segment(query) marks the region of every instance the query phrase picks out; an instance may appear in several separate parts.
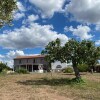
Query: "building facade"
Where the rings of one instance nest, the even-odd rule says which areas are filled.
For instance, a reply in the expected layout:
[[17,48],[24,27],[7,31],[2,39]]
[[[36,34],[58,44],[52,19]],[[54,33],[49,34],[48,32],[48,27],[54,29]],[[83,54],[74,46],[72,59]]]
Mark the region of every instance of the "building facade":
[[[48,71],[49,67],[49,65],[47,61],[45,59],[45,55],[35,55],[33,56],[19,56],[15,58],[14,59],[14,70],[16,70],[22,68],[26,69],[27,71],[32,72],[43,70]],[[62,69],[67,67],[67,63],[61,63],[60,61],[56,61],[53,63],[51,63],[51,68],[53,72],[62,70]]]
[[63,69],[67,67],[67,63],[61,63],[60,61],[56,61],[53,63],[51,63],[53,73],[54,72],[58,72]]
[[16,70],[22,68],[23,68],[29,71],[30,72],[34,72],[38,70],[47,70],[48,66],[48,62],[46,61],[45,60],[45,56],[43,55],[35,55],[33,56],[19,56],[15,58],[14,59],[14,70]]

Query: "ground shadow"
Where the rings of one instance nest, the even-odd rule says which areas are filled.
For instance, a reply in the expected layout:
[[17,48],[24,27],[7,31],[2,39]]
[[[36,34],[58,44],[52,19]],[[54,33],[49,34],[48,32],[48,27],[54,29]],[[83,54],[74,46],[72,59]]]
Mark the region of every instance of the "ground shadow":
[[[62,75],[72,75],[72,76],[76,74],[72,73],[62,73]],[[86,72],[82,72],[82,73],[79,74],[81,75],[86,75],[87,73]]]
[[23,85],[45,85],[54,86],[58,86],[61,85],[59,86],[63,85],[67,85],[71,84],[71,79],[67,78],[53,79],[42,78],[38,80],[29,80],[23,81],[19,81],[16,83]]

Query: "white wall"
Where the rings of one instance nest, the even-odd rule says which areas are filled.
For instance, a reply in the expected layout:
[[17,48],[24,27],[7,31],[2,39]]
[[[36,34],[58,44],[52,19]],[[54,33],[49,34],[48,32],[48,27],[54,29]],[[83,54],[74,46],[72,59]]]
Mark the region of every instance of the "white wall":
[[[59,61],[55,61],[57,62],[51,63],[52,69],[53,70],[62,69],[66,67],[67,67],[67,63],[62,63]],[[56,68],[58,65],[63,66],[60,68]]]

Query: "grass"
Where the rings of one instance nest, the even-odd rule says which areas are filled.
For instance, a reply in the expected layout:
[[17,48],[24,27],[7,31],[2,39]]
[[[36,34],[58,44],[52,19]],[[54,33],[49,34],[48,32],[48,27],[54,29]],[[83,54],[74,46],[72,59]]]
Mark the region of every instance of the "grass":
[[0,100],[2,99],[2,98],[6,100],[7,97],[7,100],[18,100],[20,97],[20,100],[56,100],[54,99],[59,100],[100,100],[100,73],[91,74],[87,73],[86,74],[82,74],[82,78],[83,78],[85,82],[81,83],[83,84],[76,83],[72,81],[72,78],[74,78],[74,75],[72,74],[54,73],[52,77],[51,76],[49,73],[43,74],[38,74],[34,73],[36,74],[31,74],[21,75],[23,74],[17,75],[9,75],[3,76],[3,74],[0,78]]

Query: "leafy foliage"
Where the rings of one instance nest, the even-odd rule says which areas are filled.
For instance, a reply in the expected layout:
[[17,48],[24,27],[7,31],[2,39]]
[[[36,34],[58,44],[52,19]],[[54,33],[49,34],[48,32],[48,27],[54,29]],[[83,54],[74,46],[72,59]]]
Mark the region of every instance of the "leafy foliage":
[[71,81],[71,83],[78,84],[76,83],[81,83],[81,84],[86,82],[81,78],[73,78]]
[[64,60],[62,62],[68,61],[66,62],[69,62],[67,63],[72,62],[72,65],[75,72],[75,76],[78,78],[80,78],[79,70],[78,70],[77,66],[80,62],[81,64],[82,58],[81,51],[83,50],[80,50],[81,48],[80,42],[73,39],[70,39],[65,45],[62,49],[62,53],[64,55],[61,57],[64,57],[60,59]]
[[0,72],[2,72],[4,70],[10,70],[10,68],[5,64],[1,62],[0,65]]
[[81,43],[82,47],[83,45],[83,52],[84,52],[83,56],[84,54],[83,58],[83,62],[88,65],[89,68],[91,72],[93,72],[95,68],[94,67],[98,62],[98,61],[100,58],[100,47],[95,46],[95,42],[87,40],[83,40]]
[[18,69],[15,71],[20,74],[28,74],[29,73],[26,69],[22,68]]
[[0,0],[0,27],[4,26],[6,24],[11,24],[12,18],[13,20],[13,15],[12,15],[14,10],[17,8],[16,3],[16,1],[14,0]]
[[60,42],[61,43],[59,39],[55,39],[57,40],[51,42],[46,46],[44,51],[41,53],[46,54],[46,58],[48,62],[49,60],[49,63],[53,62],[57,60],[62,62],[66,62],[66,60],[68,64],[69,63],[71,62],[75,73],[76,78],[80,78],[80,75],[78,67],[79,64],[83,64],[84,63],[88,65],[89,66],[94,66],[99,58],[100,58],[100,47],[96,47],[94,42],[87,40],[89,41],[85,40],[81,41],[77,41],[74,39],[67,40],[69,41],[67,42],[66,43],[62,48],[61,46]]
[[68,67],[62,70],[64,71],[62,72],[67,73],[73,73],[73,69],[70,67]]
[[87,64],[80,64],[79,63],[78,68],[80,72],[85,72],[89,71],[89,68]]
[[45,50],[44,50],[40,53],[47,56],[45,56],[46,61],[48,61],[49,65],[49,67],[51,67],[51,63],[59,59],[60,55],[61,44],[60,39],[58,39],[58,38],[54,41],[49,42],[47,46],[46,45]]
[[93,66],[96,65],[97,61],[100,57],[100,47],[96,47],[94,42],[90,41],[88,41],[85,40],[81,42],[84,43],[85,43],[85,51],[84,49],[85,53],[86,51],[87,61],[85,61],[89,66]]

